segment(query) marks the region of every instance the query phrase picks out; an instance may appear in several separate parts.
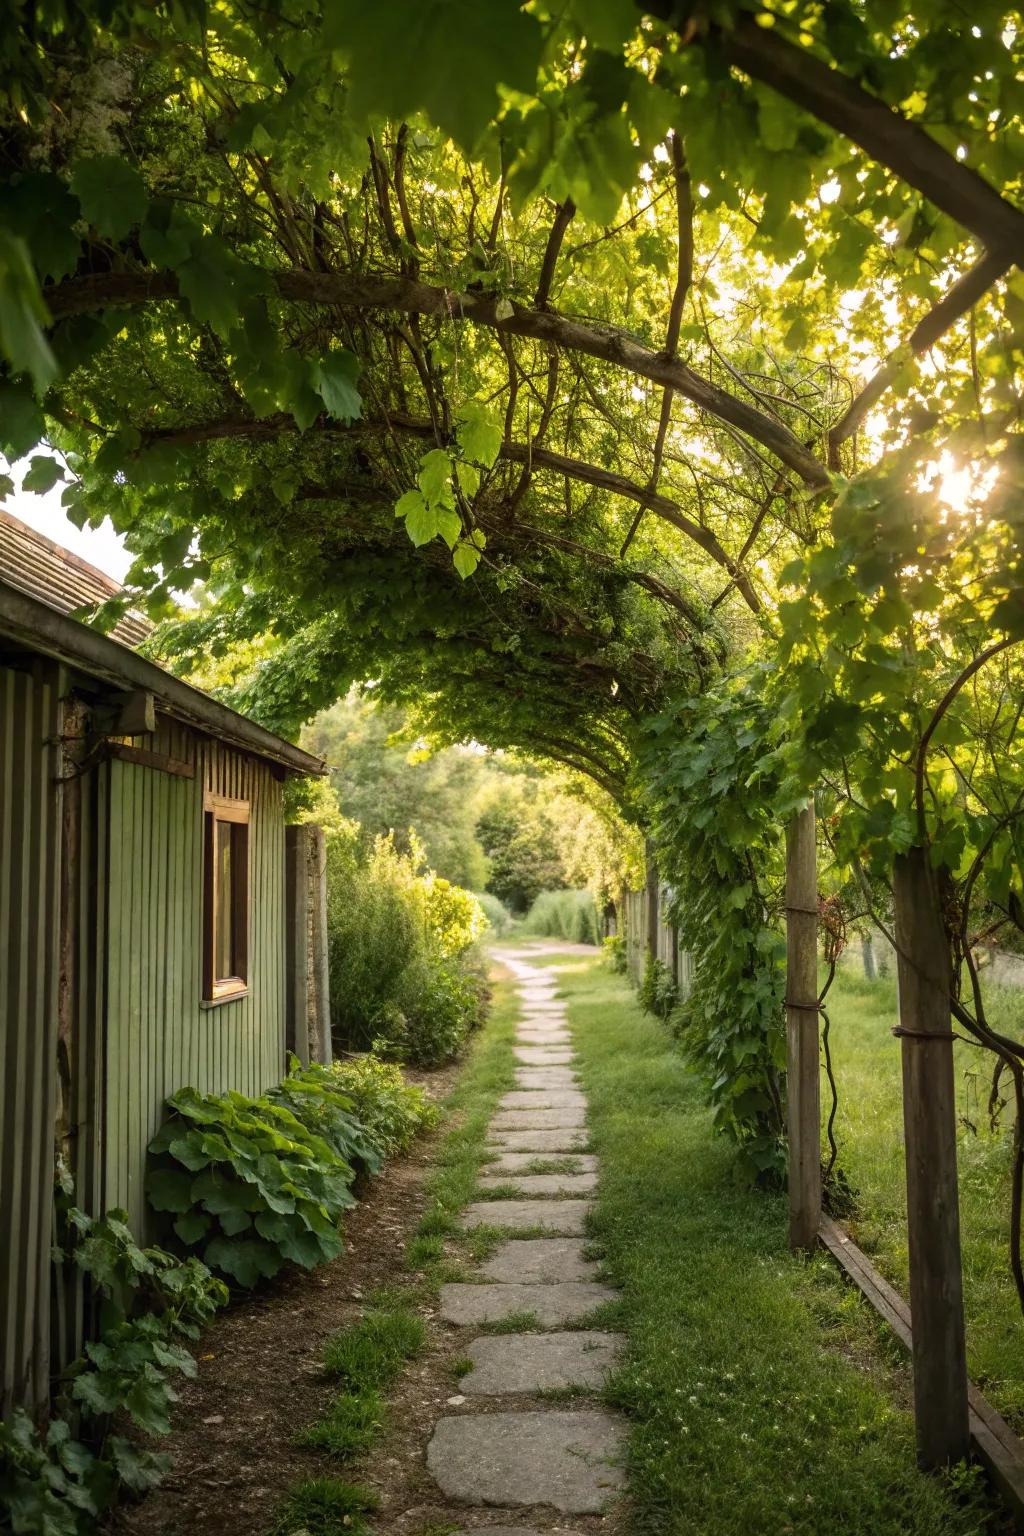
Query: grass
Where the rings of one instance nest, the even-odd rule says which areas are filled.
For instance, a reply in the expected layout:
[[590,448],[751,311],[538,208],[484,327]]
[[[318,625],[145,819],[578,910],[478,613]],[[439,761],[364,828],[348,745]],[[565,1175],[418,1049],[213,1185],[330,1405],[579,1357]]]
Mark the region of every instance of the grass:
[[479,1195],[477,1178],[491,1155],[487,1146],[487,1130],[500,1098],[514,1082],[513,1044],[518,1010],[512,986],[505,980],[495,985],[490,1017],[486,1028],[474,1038],[460,1080],[446,1103],[446,1110],[456,1123],[441,1145],[437,1166],[425,1185],[430,1202],[406,1251],[406,1265],[422,1275],[426,1284],[435,1288],[450,1272],[447,1249],[456,1245],[473,1261],[487,1258],[503,1235],[488,1226],[462,1230],[461,1211]]
[[[859,973],[859,960],[852,956],[850,965],[841,969],[830,993],[831,1045],[839,1094],[836,1130],[840,1167],[854,1190],[854,1211],[846,1220],[859,1244],[905,1296],[909,1294],[905,1188],[902,1152],[902,1109],[900,1047],[890,1030],[897,1021],[895,981],[889,976],[869,984]],[[960,1198],[968,1360],[971,1375],[1019,1432],[1024,1431],[1024,1323],[1008,1266],[1008,1233],[1012,1109],[1008,1109],[997,1132],[989,1129],[987,1111],[991,1057],[959,1042],[954,1047],[959,1133]],[[1019,1034],[1024,1003],[1022,992],[992,988],[993,1022]]]
[[382,1431],[388,1414],[383,1394],[393,1386],[406,1362],[424,1349],[426,1334],[423,1319],[392,1294],[387,1294],[353,1326],[330,1337],[324,1349],[324,1371],[345,1387],[332,1401],[322,1416],[300,1432],[295,1443],[302,1448],[323,1450],[344,1461],[367,1449]]
[[368,1536],[370,1528],[362,1517],[376,1508],[377,1500],[370,1491],[332,1477],[305,1479],[292,1486],[281,1503],[269,1536]]
[[638,1536],[783,1536],[830,1536],[837,1531],[876,1536],[975,1536],[1005,1528],[968,1470],[947,1481],[926,1477],[916,1469],[906,1366],[884,1351],[875,1317],[825,1258],[805,1260],[788,1254],[785,1201],[740,1185],[730,1147],[714,1135],[699,1089],[660,1025],[642,1014],[625,983],[595,961],[557,967],[568,998],[602,1177],[593,1222],[609,1276],[622,1288],[621,1317],[629,1337],[628,1358],[609,1388],[608,1399],[630,1417],[631,1530]]

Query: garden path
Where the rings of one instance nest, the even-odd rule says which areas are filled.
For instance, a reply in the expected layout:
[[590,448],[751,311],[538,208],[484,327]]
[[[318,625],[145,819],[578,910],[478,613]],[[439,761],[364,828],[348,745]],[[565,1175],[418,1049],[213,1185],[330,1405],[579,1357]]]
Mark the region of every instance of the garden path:
[[[567,1515],[599,1515],[622,1489],[624,1428],[619,1418],[593,1403],[578,1407],[579,1391],[598,1391],[622,1356],[622,1336],[585,1323],[617,1294],[596,1279],[598,1266],[586,1256],[585,1225],[598,1165],[587,1149],[586,1100],[579,1087],[565,1012],[548,973],[525,960],[505,955],[503,959],[516,977],[522,1011],[516,1039],[516,1087],[502,1099],[488,1131],[493,1159],[479,1184],[492,1197],[466,1207],[464,1225],[501,1227],[506,1237],[472,1282],[448,1284],[442,1288],[442,1317],[458,1325],[511,1325],[473,1340],[466,1351],[473,1366],[433,1431],[426,1457],[431,1474],[448,1497],[471,1506],[512,1509],[546,1506]],[[535,1536],[527,1525],[488,1527],[489,1536]]]

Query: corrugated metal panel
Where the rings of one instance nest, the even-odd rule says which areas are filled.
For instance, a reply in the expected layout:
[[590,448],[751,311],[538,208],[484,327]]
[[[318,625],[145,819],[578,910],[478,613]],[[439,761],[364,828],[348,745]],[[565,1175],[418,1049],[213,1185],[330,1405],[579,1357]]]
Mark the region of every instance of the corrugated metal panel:
[[49,1265],[53,1195],[55,1088],[54,1068],[57,1028],[60,806],[58,743],[61,729],[60,668],[39,662],[25,671],[0,666],[0,991],[3,1082],[0,1091],[0,1343],[3,1371],[0,1418],[17,1402],[37,1411],[47,1400],[50,1284]]
[[[158,752],[197,764],[193,781],[120,760],[109,763],[109,839],[106,1090],[104,1147],[106,1206],[124,1206],[136,1231],[146,1231],[145,1148],[163,1118],[165,1096],[188,1084],[206,1093],[234,1089],[254,1095],[280,1079],[284,1065],[285,996],[284,833],[282,787],[266,765],[162,720],[158,735],[146,745]],[[250,970],[247,996],[212,1007],[201,1007],[203,791],[250,801]]]

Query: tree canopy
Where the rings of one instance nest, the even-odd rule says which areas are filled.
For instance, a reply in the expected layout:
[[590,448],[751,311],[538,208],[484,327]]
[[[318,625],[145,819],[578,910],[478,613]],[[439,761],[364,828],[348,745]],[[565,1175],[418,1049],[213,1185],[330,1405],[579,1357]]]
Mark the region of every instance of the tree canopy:
[[[779,992],[771,967],[778,825],[817,784],[840,879],[881,881],[899,849],[927,842],[948,878],[951,930],[967,970],[976,939],[1024,916],[1020,820],[1021,459],[1018,449],[1024,253],[1021,14],[1005,5],[877,0],[704,5],[592,0],[378,2],[109,0],[102,10],[24,0],[0,43],[0,438],[9,457],[47,441],[63,458],[36,455],[25,483],[40,491],[63,479],[67,511],[78,522],[111,516],[138,555],[130,583],[158,618],[191,580],[206,582],[218,601],[159,640],[183,667],[269,631],[276,640],[234,701],[287,731],[366,677],[439,738],[521,747],[586,775],[656,834],[680,891],[699,874],[704,929],[729,922],[729,954],[712,951],[696,990],[724,1118],[770,1164],[781,1101],[774,1082]],[[957,1014],[1020,1075],[1024,1046],[993,1040],[969,975]]]

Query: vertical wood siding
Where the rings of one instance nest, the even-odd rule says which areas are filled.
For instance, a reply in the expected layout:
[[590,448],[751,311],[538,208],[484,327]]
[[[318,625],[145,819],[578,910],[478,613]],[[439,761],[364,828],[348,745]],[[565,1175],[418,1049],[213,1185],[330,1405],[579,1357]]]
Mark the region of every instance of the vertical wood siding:
[[[143,1234],[147,1225],[144,1183],[147,1144],[165,1116],[164,1099],[187,1084],[203,1092],[259,1093],[280,1079],[284,1067],[285,995],[284,832],[282,787],[267,767],[256,760],[162,721],[152,749],[197,765],[193,781],[117,759],[109,764],[109,846],[106,990],[107,1041],[104,1128],[105,1204],[126,1208],[134,1230]],[[201,1007],[203,854],[203,792],[250,801],[248,995],[213,1006]]]
[[61,727],[61,671],[55,664],[38,663],[28,672],[0,666],[0,1053],[0,1363],[2,1367],[1,1418],[18,1402],[36,1411],[46,1404],[48,1387],[51,1222],[53,1207],[55,1079],[57,1020],[60,806],[58,744]]

